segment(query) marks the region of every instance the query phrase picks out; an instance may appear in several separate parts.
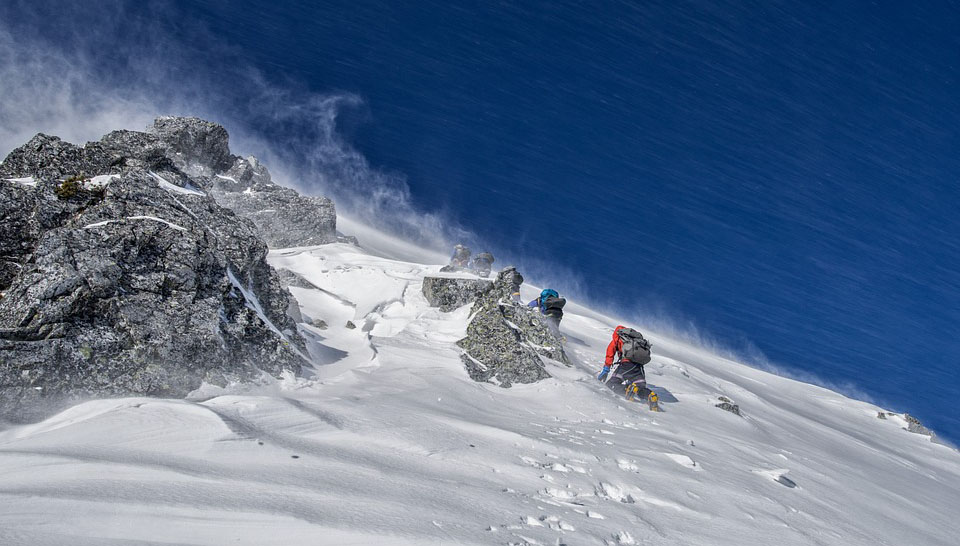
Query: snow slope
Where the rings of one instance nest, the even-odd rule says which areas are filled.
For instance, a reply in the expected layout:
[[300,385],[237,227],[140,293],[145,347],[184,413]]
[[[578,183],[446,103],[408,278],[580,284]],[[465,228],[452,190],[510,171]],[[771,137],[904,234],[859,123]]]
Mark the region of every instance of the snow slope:
[[[189,400],[127,399],[89,401],[38,424],[0,430],[0,545],[240,544],[261,545],[322,544],[564,544],[955,545],[960,535],[960,453],[905,430],[902,416],[877,419],[878,407],[817,387],[759,371],[652,333],[655,356],[647,377],[660,393],[665,413],[656,414],[616,398],[593,378],[615,321],[579,307],[566,315],[562,327],[577,366],[550,365],[551,380],[505,389],[469,380],[454,342],[465,334],[469,307],[445,314],[428,307],[420,291],[422,276],[440,268],[401,259],[412,254],[383,238],[366,251],[342,244],[272,251],[271,263],[301,274],[314,288],[291,288],[307,318],[325,320],[327,329],[302,324],[318,367],[315,380],[288,378],[259,386],[205,387]],[[721,394],[740,404],[742,418],[714,407]]]

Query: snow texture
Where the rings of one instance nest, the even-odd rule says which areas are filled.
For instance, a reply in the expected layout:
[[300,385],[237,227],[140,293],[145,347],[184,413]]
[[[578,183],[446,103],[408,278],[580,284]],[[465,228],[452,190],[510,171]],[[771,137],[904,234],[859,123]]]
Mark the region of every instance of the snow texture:
[[178,186],[167,181],[162,177],[156,173],[151,171],[150,174],[153,178],[157,180],[159,186],[164,189],[170,192],[184,195],[203,196],[205,193],[196,189]]
[[20,177],[18,178],[7,178],[3,180],[19,184],[26,186],[34,187],[38,184],[34,177]]
[[[366,252],[348,244],[272,251],[270,262],[307,280],[291,288],[306,318],[300,326],[317,364],[314,379],[287,378],[264,386],[203,387],[187,400],[133,398],[87,401],[40,423],[0,430],[0,545],[243,544],[256,545],[373,544],[770,545],[954,545],[960,533],[960,455],[953,449],[907,431],[904,418],[876,419],[882,409],[815,386],[769,374],[714,355],[698,347],[646,332],[656,348],[647,376],[665,411],[657,414],[615,396],[594,379],[616,320],[570,305],[561,325],[574,366],[549,365],[550,379],[506,389],[469,380],[455,342],[464,336],[470,316],[467,306],[446,314],[429,306],[421,291],[422,277],[436,274],[440,266],[418,264],[404,248],[385,238],[367,243],[382,252]],[[720,395],[738,401],[743,418],[714,407]],[[312,326],[306,317],[326,321],[325,330]]]

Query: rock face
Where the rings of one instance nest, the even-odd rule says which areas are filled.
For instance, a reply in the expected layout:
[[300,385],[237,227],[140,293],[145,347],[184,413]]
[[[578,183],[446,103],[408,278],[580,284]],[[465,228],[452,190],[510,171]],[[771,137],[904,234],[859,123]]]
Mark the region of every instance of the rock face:
[[249,219],[256,225],[262,239],[271,247],[308,246],[336,242],[336,214],[333,202],[325,197],[302,196],[295,190],[274,184],[267,169],[253,157],[244,158],[230,154],[227,131],[219,125],[194,118],[160,117],[149,131],[164,144],[167,156],[182,172],[204,178],[204,187],[220,204]]
[[[82,148],[39,134],[0,164],[0,178],[35,178],[35,185],[0,179],[0,408],[0,419],[20,422],[37,418],[75,399],[91,396],[140,395],[183,396],[206,381],[216,384],[259,377],[262,371],[276,376],[286,369],[297,373],[305,363],[302,339],[288,315],[292,299],[266,261],[267,247],[259,238],[257,228],[197,189],[205,182],[178,169],[177,162],[206,161],[211,165],[223,165],[224,148],[215,141],[192,133],[175,141],[162,140],[177,131],[154,134],[118,131]],[[197,144],[195,152],[170,158],[171,142]],[[61,178],[85,173],[79,181],[61,182]]]
[[0,166],[0,177],[9,178],[30,176],[40,179],[56,179],[82,174],[86,176],[121,174],[136,169],[176,173],[182,184],[187,181],[212,196],[222,205],[253,222],[263,240],[271,247],[306,246],[336,242],[336,211],[332,201],[323,197],[302,196],[294,190],[273,183],[268,170],[253,157],[244,158],[230,154],[228,133],[221,125],[195,118],[160,117],[147,132],[115,131],[98,140],[79,147],[52,136],[39,134],[9,155]]
[[439,307],[442,312],[449,312],[474,301],[493,286],[492,281],[481,279],[453,278],[448,277],[424,277],[422,291],[427,300],[432,307]]
[[507,268],[498,275],[491,288],[479,297],[472,308],[473,317],[467,328],[467,336],[457,343],[464,351],[462,359],[470,377],[476,381],[488,381],[509,388],[514,383],[531,383],[551,376],[546,370],[541,356],[569,364],[569,360],[563,349],[560,337],[544,321],[538,311],[512,301],[514,268]]
[[210,177],[230,169],[236,158],[230,152],[228,141],[229,137],[227,131],[220,125],[196,118],[172,117],[161,117],[156,119],[150,131],[165,147],[167,155],[181,171],[192,177]]

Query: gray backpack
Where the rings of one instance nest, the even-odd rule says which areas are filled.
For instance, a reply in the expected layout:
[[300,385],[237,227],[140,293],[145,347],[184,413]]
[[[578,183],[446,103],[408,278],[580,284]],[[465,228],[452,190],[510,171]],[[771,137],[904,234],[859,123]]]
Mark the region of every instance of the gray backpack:
[[621,348],[622,359],[638,365],[645,365],[651,361],[651,345],[649,341],[645,339],[641,333],[631,328],[624,328],[617,331],[622,343]]

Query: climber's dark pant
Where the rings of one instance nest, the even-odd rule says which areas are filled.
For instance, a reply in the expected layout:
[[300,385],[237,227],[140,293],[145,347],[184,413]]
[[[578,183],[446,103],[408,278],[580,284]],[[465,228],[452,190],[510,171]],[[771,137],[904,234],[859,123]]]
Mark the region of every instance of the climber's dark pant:
[[606,385],[613,391],[623,394],[627,386],[632,383],[637,383],[640,391],[644,391],[646,387],[645,375],[643,366],[626,361],[622,361],[614,365],[617,365]]

